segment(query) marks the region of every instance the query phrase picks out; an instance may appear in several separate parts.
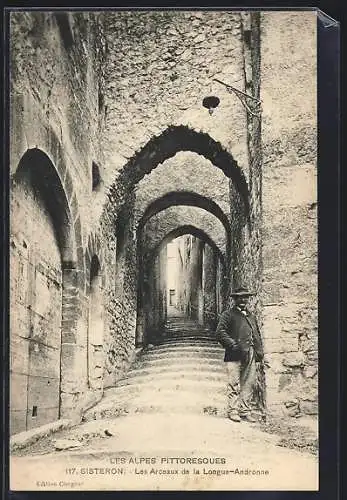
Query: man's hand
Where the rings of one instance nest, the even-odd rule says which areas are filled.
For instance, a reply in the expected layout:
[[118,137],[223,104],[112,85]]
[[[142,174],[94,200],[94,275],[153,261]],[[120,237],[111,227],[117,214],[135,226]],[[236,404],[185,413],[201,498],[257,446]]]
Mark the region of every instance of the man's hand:
[[256,357],[256,362],[258,363],[262,363],[265,368],[271,368],[271,366],[269,362],[266,358],[259,358],[257,359]]
[[271,368],[271,366],[269,362],[265,357],[263,360],[264,367],[267,368]]

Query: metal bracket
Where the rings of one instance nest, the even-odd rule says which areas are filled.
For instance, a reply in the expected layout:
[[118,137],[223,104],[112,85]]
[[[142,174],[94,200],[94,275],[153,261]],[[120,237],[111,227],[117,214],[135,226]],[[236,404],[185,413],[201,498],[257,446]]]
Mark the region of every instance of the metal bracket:
[[[225,86],[229,93],[233,93],[236,95],[248,113],[249,112],[252,116],[260,117],[262,112],[262,104],[260,100],[248,94],[247,94],[240,90],[214,77],[213,80]],[[249,101],[247,104],[247,99]]]

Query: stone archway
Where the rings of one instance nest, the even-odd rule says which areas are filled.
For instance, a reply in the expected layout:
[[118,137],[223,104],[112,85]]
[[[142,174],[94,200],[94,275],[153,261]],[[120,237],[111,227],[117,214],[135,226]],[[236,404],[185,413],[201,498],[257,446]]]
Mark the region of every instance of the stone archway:
[[192,225],[187,225],[178,227],[170,232],[163,238],[161,242],[154,247],[149,257],[149,263],[153,261],[155,257],[168,242],[185,235],[190,235],[203,242],[201,261],[202,266],[201,281],[202,289],[197,282],[198,287],[202,293],[201,297],[203,301],[200,308],[200,322],[211,328],[215,328],[218,315],[222,310],[226,301],[227,284],[226,275],[226,257],[217,245],[215,241],[204,231]]
[[[107,349],[110,354],[110,362],[116,364],[115,353],[118,349],[116,340],[121,334],[124,345],[136,345],[136,313],[139,305],[137,289],[138,277],[140,267],[137,258],[137,244],[136,223],[134,213],[136,194],[136,187],[140,180],[158,166],[181,151],[191,151],[206,158],[216,167],[222,170],[229,180],[229,186],[233,186],[233,191],[229,198],[236,209],[230,213],[239,220],[233,225],[238,229],[251,224],[251,199],[246,178],[242,170],[233,157],[221,144],[205,133],[196,131],[189,127],[182,126],[170,126],[163,132],[149,140],[141,150],[136,152],[118,172],[115,180],[108,191],[107,198],[100,221],[100,228],[107,238],[110,251],[110,261],[116,261],[118,241],[124,242],[120,254],[122,258],[120,265],[116,265],[115,285],[109,289],[110,306],[114,312]],[[229,222],[232,242],[236,241],[238,236],[230,223],[234,220],[231,215]],[[232,259],[238,258],[244,249],[242,241],[237,247]],[[121,371],[128,361],[122,359],[119,371]],[[120,310],[128,312],[120,315]],[[233,278],[228,270],[229,279]],[[227,266],[230,266],[230,260],[227,260]]]
[[[181,151],[191,151],[208,159],[213,165],[222,170],[230,181],[230,201],[233,205],[230,216],[230,221],[226,222],[226,226],[231,226],[231,238],[233,246],[233,261],[237,262],[244,249],[244,242],[239,241],[242,235],[242,230],[246,225],[251,230],[251,198],[246,178],[242,170],[233,157],[223,146],[209,135],[203,132],[199,132],[187,126],[170,126],[159,135],[154,137],[139,151],[135,153],[118,173],[115,181],[109,189],[108,196],[101,219],[101,224],[108,234],[113,233],[115,242],[117,238],[115,228],[120,226],[123,232],[128,234],[136,232],[134,216],[135,187],[144,176],[148,174],[166,160],[174,156]],[[120,273],[120,287],[127,278],[124,273]],[[228,274],[230,279],[239,279],[231,274],[229,258],[227,263],[229,267]],[[136,258],[134,250],[128,259],[133,262]],[[131,280],[136,279],[135,273],[131,273]],[[170,198],[174,198],[173,193],[168,193]],[[124,218],[127,222],[124,228]],[[128,217],[124,217],[124,213],[128,214]]]
[[228,217],[223,211],[218,204],[206,196],[190,191],[172,191],[157,199],[148,205],[139,222],[138,229],[139,231],[144,226],[149,219],[159,212],[167,209],[168,207],[180,205],[185,206],[195,206],[209,211],[220,220],[225,228],[226,233],[230,238],[230,225]]
[[[152,275],[147,262],[155,262],[154,255],[152,261],[149,258],[145,243],[143,240],[144,229],[155,216],[169,210],[173,207],[189,207],[198,208],[213,216],[212,219],[216,218],[220,226],[224,243],[224,247],[222,251],[220,246],[213,241],[212,248],[216,248],[216,257],[223,254],[222,264],[218,272],[220,272],[220,286],[222,291],[218,293],[218,297],[219,309],[225,302],[225,295],[228,288],[231,260],[230,244],[231,240],[231,230],[228,218],[219,205],[207,197],[194,192],[186,191],[180,191],[176,192],[169,192],[154,201],[148,205],[138,223],[137,232],[137,254],[138,276],[137,320],[136,329],[136,343],[141,342],[144,337],[147,322],[143,296],[147,294],[145,290],[147,277]],[[161,313],[158,315],[163,319],[158,319],[158,324],[163,322],[166,317],[167,303],[166,297],[161,292],[158,297],[162,297],[158,304],[152,306]],[[212,239],[207,236],[206,232],[202,231],[200,236],[197,235],[198,229],[193,229],[192,233],[199,237],[209,245]],[[212,314],[214,319],[208,322],[211,324],[215,323],[216,312]],[[155,237],[156,240],[161,237],[161,231],[158,231]],[[189,231],[184,232],[183,230],[182,234],[189,234]],[[161,268],[157,261],[156,268]],[[160,273],[163,280],[163,269]],[[199,318],[204,314],[200,311]],[[180,226],[185,223],[181,221]],[[191,216],[193,223],[193,213]]]
[[225,257],[213,239],[202,229],[197,227],[193,225],[188,225],[180,226],[176,228],[171,231],[163,238],[159,244],[154,247],[151,251],[152,256],[159,252],[162,247],[171,240],[187,234],[189,234],[198,238],[203,241],[214,249],[221,261],[224,268],[225,264]]
[[[138,310],[136,340],[137,345],[142,345],[154,339],[158,340],[158,334],[170,315],[178,313],[180,309],[184,317],[189,317],[193,319],[194,313],[192,308],[196,302],[197,319],[199,323],[211,327],[215,325],[217,315],[225,300],[225,295],[227,288],[225,284],[225,256],[214,240],[202,229],[193,225],[187,225],[178,227],[161,237],[161,241],[154,243],[143,258],[139,275],[138,302]],[[191,286],[186,290],[182,283],[176,291],[180,304],[180,308],[170,308],[169,287],[170,280],[165,265],[167,261],[167,245],[185,235],[191,236],[199,243],[195,250],[197,259],[195,264],[197,273],[194,279],[197,287]],[[196,300],[192,299],[193,294]],[[184,247],[179,252],[184,251]]]
[[11,180],[11,292],[10,307],[12,311],[11,318],[11,433],[32,428],[59,419],[61,412],[61,392],[66,389],[63,366],[65,361],[67,336],[71,334],[72,322],[66,319],[66,303],[69,287],[69,278],[76,267],[77,255],[75,229],[68,199],[58,172],[49,157],[41,150],[36,148],[27,151],[23,156]]
[[170,126],[159,135],[154,137],[138,152],[130,159],[118,174],[116,180],[109,190],[109,202],[105,207],[105,212],[114,212],[115,208],[117,213],[127,199],[129,194],[141,179],[166,160],[174,156],[177,152],[184,151],[194,152],[210,160],[212,164],[221,169],[233,183],[241,201],[239,208],[242,212],[242,216],[248,221],[250,214],[250,197],[246,177],[231,154],[218,142],[209,135],[203,132],[198,132],[186,126]]

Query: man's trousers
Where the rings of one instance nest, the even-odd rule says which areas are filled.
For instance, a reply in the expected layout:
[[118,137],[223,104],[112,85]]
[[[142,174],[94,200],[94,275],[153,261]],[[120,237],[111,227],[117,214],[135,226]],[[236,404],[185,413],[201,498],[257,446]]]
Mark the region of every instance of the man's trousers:
[[237,414],[241,416],[247,415],[252,409],[253,392],[256,381],[256,367],[255,356],[253,347],[250,347],[249,355],[245,361],[235,361],[225,362],[228,380],[227,392],[228,400],[228,415],[233,415]]

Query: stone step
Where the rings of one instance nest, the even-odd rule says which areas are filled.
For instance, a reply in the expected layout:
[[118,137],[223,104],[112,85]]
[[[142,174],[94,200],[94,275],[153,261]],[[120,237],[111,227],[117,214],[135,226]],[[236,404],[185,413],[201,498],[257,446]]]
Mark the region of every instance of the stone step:
[[146,401],[159,401],[179,402],[184,401],[192,403],[208,402],[211,401],[221,403],[225,402],[226,398],[226,387],[223,385],[223,390],[217,391],[213,389],[209,389],[208,391],[203,387],[198,390],[187,390],[181,388],[177,390],[173,388],[170,389],[164,388],[157,390],[150,388],[145,388],[142,390],[134,393],[134,400],[139,401],[141,400]]
[[[227,401],[226,390],[225,385],[223,388],[209,387],[207,391],[205,387],[200,387],[200,392],[198,387],[191,387],[187,388],[181,387],[177,388],[173,387],[169,388],[162,387],[140,388],[137,386],[126,386],[111,389],[107,391],[103,399],[96,405],[87,411],[84,416],[85,420],[89,420],[114,417],[130,412],[134,409],[144,408],[149,409],[154,407],[158,410],[167,412],[184,411],[184,413],[198,410],[206,414],[206,409],[217,408],[224,409]],[[214,411],[208,413],[214,414]]]
[[224,350],[211,348],[207,349],[182,347],[168,348],[163,346],[163,348],[153,349],[151,351],[147,351],[136,359],[141,359],[141,357],[148,358],[148,359],[160,356],[162,356],[163,359],[169,357],[190,357],[188,356],[197,357],[206,357],[218,359],[224,359]]
[[[189,379],[180,377],[179,381],[171,378],[173,377],[166,378],[162,376],[159,381],[157,377],[151,377],[151,388],[162,390],[168,389],[179,390],[183,389],[197,391],[203,386],[205,391],[213,389],[221,392],[225,390],[226,384],[224,381],[208,380],[204,379],[203,385],[199,379]],[[149,382],[145,378],[139,379],[133,378],[130,380],[124,379],[117,382],[117,387],[138,387],[139,391]]]
[[155,345],[148,350],[156,350],[173,349],[176,347],[181,347],[184,349],[191,348],[193,352],[195,350],[204,349],[208,351],[213,351],[215,352],[223,350],[222,346],[216,342],[195,342],[189,341],[185,342],[181,341],[174,341],[176,342],[164,343]]
[[215,333],[209,332],[194,331],[190,331],[184,332],[180,331],[174,332],[176,331],[165,331],[159,336],[161,339],[180,338],[188,338],[190,337],[196,339],[215,339],[216,337]]
[[180,324],[171,324],[164,327],[162,331],[167,332],[196,332],[213,333],[213,331],[212,330],[208,328],[204,328],[199,325],[188,325],[184,323]]
[[185,415],[190,414],[211,415],[225,418],[227,413],[225,406],[219,405],[176,405],[168,406],[149,404],[139,406],[130,404],[121,408],[116,407],[105,409],[99,412],[89,413],[85,415],[85,421],[108,419],[114,418],[122,415],[145,414],[180,414]]
[[207,332],[195,331],[197,332],[191,331],[187,332],[177,331],[178,332],[172,331],[164,331],[157,337],[161,339],[181,338],[208,339],[212,339],[212,340],[216,338],[215,333]]
[[213,345],[218,343],[216,339],[211,337],[210,338],[206,337],[182,336],[176,336],[172,337],[165,337],[160,341],[160,345],[168,344],[169,345],[179,342],[190,343],[203,344],[203,345],[211,343]]
[[134,373],[133,377],[128,375],[125,379],[119,381],[117,385],[125,385],[138,384],[142,385],[156,383],[162,383],[163,380],[171,379],[175,379],[179,385],[182,381],[182,380],[195,381],[202,383],[212,382],[219,383],[225,383],[226,379],[225,374],[203,373],[196,371],[189,371],[185,370],[187,371],[182,371],[178,376],[176,372],[170,372],[170,371],[159,374],[158,373],[148,374],[143,374],[143,375]]
[[159,360],[163,362],[172,359],[190,359],[195,361],[200,360],[221,362],[224,358],[224,350],[220,350],[217,352],[212,352],[201,350],[188,350],[176,350],[175,351],[169,350],[168,352],[162,351],[147,351],[142,353],[139,359],[147,361],[153,361]]
[[187,374],[189,377],[189,373],[197,372],[207,377],[214,376],[219,374],[225,376],[225,372],[224,367],[220,364],[208,365],[208,366],[203,363],[186,364],[184,363],[173,363],[169,362],[165,364],[153,366],[149,362],[146,367],[137,366],[127,372],[127,377],[153,375],[157,374],[158,376],[171,374],[173,377]]
[[161,333],[163,337],[186,337],[184,336],[191,337],[214,338],[215,338],[215,332],[207,331],[195,330],[197,331],[191,330],[184,331],[180,330],[175,331],[173,330],[165,330]]
[[181,328],[179,329],[193,329],[195,328],[201,330],[207,330],[208,332],[209,328],[205,326],[204,326],[193,320],[190,321],[183,318],[176,318],[178,319],[170,320],[172,319],[167,320],[166,324],[163,329]]
[[136,363],[136,368],[146,368],[152,366],[165,366],[180,365],[178,366],[195,365],[201,368],[201,366],[214,368],[215,367],[221,367],[224,371],[224,365],[222,356],[215,357],[211,357],[199,356],[190,355],[192,356],[171,356],[165,357],[159,356],[143,357],[139,359]]
[[115,387],[107,389],[102,400],[85,414],[85,419],[113,418],[121,415],[139,413],[198,414],[220,415],[225,416],[225,408],[227,400],[226,391],[226,375],[223,361],[224,357],[224,348],[216,341],[214,333],[193,322],[177,320],[168,323],[165,329],[161,343],[144,348],[125,377],[117,382]]

